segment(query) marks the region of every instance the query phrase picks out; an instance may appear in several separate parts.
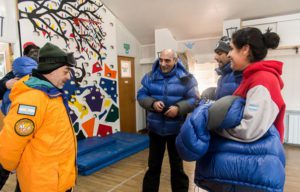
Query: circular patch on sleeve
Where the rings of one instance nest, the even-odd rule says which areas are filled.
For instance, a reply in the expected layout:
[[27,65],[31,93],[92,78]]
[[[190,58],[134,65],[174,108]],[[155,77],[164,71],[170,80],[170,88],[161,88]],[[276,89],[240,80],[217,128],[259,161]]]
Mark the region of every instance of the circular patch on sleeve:
[[31,134],[34,130],[35,126],[33,121],[29,119],[25,118],[18,120],[15,124],[14,128],[16,133],[20,136],[27,136]]

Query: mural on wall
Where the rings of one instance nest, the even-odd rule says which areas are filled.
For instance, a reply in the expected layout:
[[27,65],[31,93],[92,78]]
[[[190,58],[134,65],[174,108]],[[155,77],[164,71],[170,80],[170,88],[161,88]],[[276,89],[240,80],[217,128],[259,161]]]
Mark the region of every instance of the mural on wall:
[[70,117],[73,123],[74,129],[79,139],[94,136],[104,136],[120,130],[119,119],[119,111],[117,87],[117,54],[114,48],[116,44],[116,38],[115,17],[105,7],[99,0],[18,0],[20,36],[20,44],[30,41],[41,47],[47,42],[50,42],[69,52],[74,52],[77,64],[71,74],[72,80],[65,85],[64,90],[69,99],[70,110]]

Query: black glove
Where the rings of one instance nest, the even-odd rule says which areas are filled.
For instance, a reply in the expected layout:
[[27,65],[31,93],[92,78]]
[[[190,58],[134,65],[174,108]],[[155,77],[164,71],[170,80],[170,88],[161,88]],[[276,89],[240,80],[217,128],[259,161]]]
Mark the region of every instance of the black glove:
[[206,89],[202,92],[201,97],[201,99],[214,100],[215,100],[216,88],[217,87],[210,87]]
[[11,171],[8,171],[2,167],[1,163],[0,166],[0,191],[4,185],[5,184],[7,179],[8,179],[10,172]]

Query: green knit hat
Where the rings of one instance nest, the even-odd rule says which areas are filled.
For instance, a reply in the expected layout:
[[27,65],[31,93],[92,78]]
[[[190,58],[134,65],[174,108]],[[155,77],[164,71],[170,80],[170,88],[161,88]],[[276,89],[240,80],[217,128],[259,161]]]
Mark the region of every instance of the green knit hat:
[[67,53],[65,52],[57,46],[50,43],[46,43],[40,50],[39,53],[38,72],[42,73],[43,74],[47,74],[65,65],[70,66],[72,67],[76,65],[76,61],[73,55],[73,53]]

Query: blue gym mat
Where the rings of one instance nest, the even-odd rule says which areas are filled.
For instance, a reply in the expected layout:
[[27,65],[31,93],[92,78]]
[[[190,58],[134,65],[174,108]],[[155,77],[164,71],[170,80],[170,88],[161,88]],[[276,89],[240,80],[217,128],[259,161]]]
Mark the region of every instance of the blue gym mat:
[[145,135],[130,133],[117,132],[117,133],[101,138],[102,137],[94,137],[86,139],[80,140],[78,142],[77,162],[79,174],[84,175],[89,175],[120,160],[140,151],[148,147],[149,145],[149,140],[148,135]]

